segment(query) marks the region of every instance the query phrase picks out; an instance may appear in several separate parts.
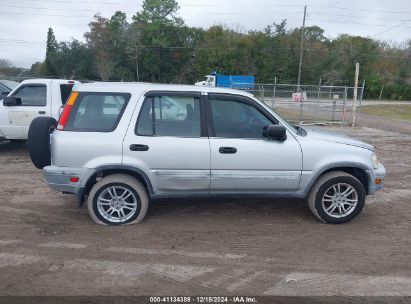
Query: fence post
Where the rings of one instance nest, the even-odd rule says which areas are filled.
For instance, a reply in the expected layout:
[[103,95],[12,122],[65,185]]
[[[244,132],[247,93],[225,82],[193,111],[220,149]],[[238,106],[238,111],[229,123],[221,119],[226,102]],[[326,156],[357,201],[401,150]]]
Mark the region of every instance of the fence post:
[[274,80],[273,96],[273,100],[272,102],[271,109],[274,109],[274,105],[275,101],[276,93],[277,77],[275,77]]
[[358,62],[356,63],[355,76],[354,94],[353,101],[353,106],[352,123],[352,127],[355,127],[356,121],[357,102],[358,86],[359,67],[359,63]]
[[[363,83],[361,89],[360,95],[359,98],[359,107],[357,112],[358,112],[359,115],[361,112],[362,103],[363,95],[365,87],[365,80],[364,78]],[[359,121],[359,117],[357,114],[357,121]]]
[[264,90],[263,85],[259,85],[259,92],[261,100],[261,101],[265,103],[264,101],[264,97],[263,90],[263,88]]
[[347,98],[347,94],[348,90],[346,85],[344,88],[344,94],[343,109],[343,113],[342,120],[344,126],[345,123],[346,110]]
[[332,114],[331,121],[334,121],[335,119],[336,104],[336,100],[333,99],[332,106]]
[[[300,104],[300,123],[303,122],[303,101],[301,97]],[[303,92],[301,89],[300,84],[297,90],[298,90],[298,91],[301,95],[302,98]]]
[[321,88],[321,84],[322,80],[320,77],[319,82],[317,96],[317,101],[315,109],[315,122],[318,122],[318,113],[320,100]]

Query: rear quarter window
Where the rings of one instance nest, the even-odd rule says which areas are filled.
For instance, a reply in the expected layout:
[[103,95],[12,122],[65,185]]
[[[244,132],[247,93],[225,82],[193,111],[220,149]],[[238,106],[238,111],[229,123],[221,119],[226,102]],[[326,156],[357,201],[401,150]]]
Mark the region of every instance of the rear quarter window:
[[65,104],[67,100],[71,93],[73,86],[72,84],[61,84],[60,86],[61,100],[63,105]]
[[111,132],[115,130],[129,101],[131,95],[127,93],[89,93],[81,92],[77,98],[70,113],[65,130],[70,131],[97,132]]

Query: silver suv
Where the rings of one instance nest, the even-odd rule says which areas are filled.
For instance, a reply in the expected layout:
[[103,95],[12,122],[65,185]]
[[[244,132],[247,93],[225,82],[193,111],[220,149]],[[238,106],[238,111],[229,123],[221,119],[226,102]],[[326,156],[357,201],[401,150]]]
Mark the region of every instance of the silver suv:
[[284,198],[289,197],[307,199],[310,209],[317,218],[328,223],[341,223],[348,222],[360,213],[365,203],[365,197],[381,188],[384,180],[385,169],[378,161],[371,145],[339,135],[306,129],[291,125],[252,95],[246,92],[221,88],[137,83],[88,83],[75,85],[58,122],[49,117],[36,118],[30,126],[28,144],[31,158],[36,167],[43,169],[46,182],[52,188],[62,192],[76,194],[81,205],[86,200],[91,217],[96,223],[113,225],[139,223],[145,217],[150,200],[156,198],[215,196],[240,196]]

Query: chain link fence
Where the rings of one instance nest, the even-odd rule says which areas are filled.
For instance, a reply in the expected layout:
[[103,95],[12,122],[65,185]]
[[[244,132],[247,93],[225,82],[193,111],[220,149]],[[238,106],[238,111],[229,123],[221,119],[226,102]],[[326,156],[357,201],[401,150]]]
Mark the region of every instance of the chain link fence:
[[[282,116],[294,123],[308,124],[323,123],[345,124],[350,122],[352,118],[352,112],[354,92],[355,88],[348,86],[310,85],[282,84],[273,83],[275,84],[256,84],[253,90],[249,91]],[[364,85],[359,87],[357,93],[358,103],[361,104],[364,89]],[[295,93],[302,92],[299,94]]]
[[[296,124],[331,124],[346,124],[351,122],[352,118],[352,112],[354,91],[354,87],[348,86],[338,86],[322,85],[321,82],[317,85],[304,85],[277,83],[268,84],[258,83],[254,85],[254,89],[248,91],[252,93],[258,98],[278,113],[288,120]],[[24,76],[9,77],[0,77],[3,79],[13,80],[19,82],[26,79],[32,79],[36,77]],[[358,104],[361,105],[362,98],[364,90],[364,83],[358,89],[357,95],[358,97]],[[297,92],[301,92],[301,98],[298,98]],[[251,84],[243,84],[245,88]],[[236,84],[236,87],[241,87],[241,84]]]

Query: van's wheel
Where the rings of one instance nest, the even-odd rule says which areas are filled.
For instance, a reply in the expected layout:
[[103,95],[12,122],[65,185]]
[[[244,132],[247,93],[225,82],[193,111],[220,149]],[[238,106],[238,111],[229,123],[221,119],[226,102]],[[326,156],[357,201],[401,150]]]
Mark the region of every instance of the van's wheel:
[[123,174],[113,174],[105,177],[96,183],[92,188],[89,194],[87,203],[89,213],[94,222],[104,225],[114,225],[133,224],[141,222],[145,218],[149,203],[149,198],[145,188],[142,183],[135,178],[131,176]]
[[51,117],[36,117],[31,123],[29,128],[28,135],[27,143],[30,157],[35,167],[40,169],[51,164],[50,143],[50,135],[55,129],[57,125],[57,121]]
[[318,180],[311,191],[308,198],[308,204],[313,214],[323,222],[337,224],[345,223],[356,217],[364,207],[366,195],[364,187],[358,179],[351,175],[341,171],[327,173]]

